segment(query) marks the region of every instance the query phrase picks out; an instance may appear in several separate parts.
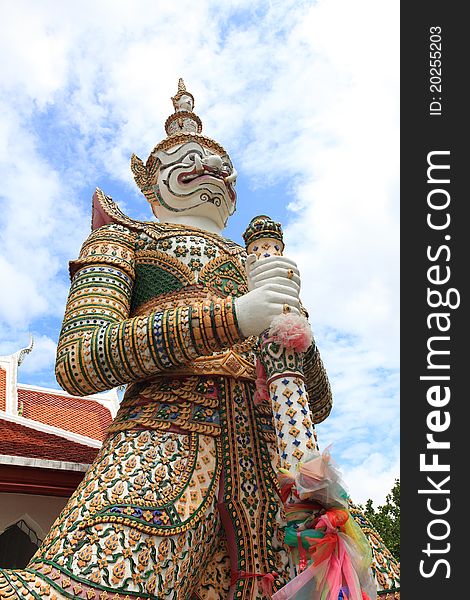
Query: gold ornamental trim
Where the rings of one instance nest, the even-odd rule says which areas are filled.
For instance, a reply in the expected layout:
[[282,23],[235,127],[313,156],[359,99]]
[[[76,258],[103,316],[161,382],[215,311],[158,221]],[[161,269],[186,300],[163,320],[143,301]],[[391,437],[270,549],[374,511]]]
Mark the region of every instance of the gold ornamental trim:
[[175,275],[180,281],[182,283],[186,285],[196,285],[196,279],[194,274],[187,265],[175,257],[158,250],[137,250],[135,253],[135,265],[154,265],[159,267],[163,270]]
[[223,254],[209,261],[204,265],[199,274],[198,281],[208,286],[212,286],[217,290],[219,285],[216,280],[221,277],[220,272],[217,272],[221,267],[226,266],[231,267],[232,271],[230,274],[232,276],[231,280],[236,282],[239,287],[239,295],[243,294],[248,292],[247,281],[246,275],[242,265],[237,265],[232,256]]
[[18,597],[15,590],[8,580],[4,575],[0,573],[0,598],[13,599],[17,599]]
[[256,381],[256,372],[255,365],[245,358],[229,349],[227,352],[206,357],[198,357],[192,363],[177,369],[165,371],[165,374],[172,376],[184,376],[199,375],[212,376],[217,375],[234,378]]
[[185,119],[189,119],[197,124],[197,133],[200,133],[202,130],[202,122],[200,118],[193,112],[185,111],[179,111],[170,115],[167,119],[164,126],[167,133],[170,125],[173,121],[177,120],[177,121]]
[[189,306],[196,302],[200,302],[212,298],[213,292],[205,288],[194,285],[189,285],[179,290],[170,292],[156,296],[137,306],[131,313],[131,317],[144,315],[148,315],[152,312],[157,312],[177,308],[184,308]]
[[169,223],[149,222],[145,222],[144,232],[150,237],[156,241],[162,240],[175,235],[184,236],[198,236],[210,241],[224,252],[230,255],[246,256],[246,250],[235,242],[218,234],[207,231],[193,226]]
[[211,138],[196,132],[176,132],[158,143],[151,152],[146,164],[147,169],[153,168],[153,163],[157,161],[156,157],[154,155],[157,151],[170,149],[176,145],[194,141],[200,143],[209,150],[213,150],[222,155],[228,155],[227,151],[217,142]]

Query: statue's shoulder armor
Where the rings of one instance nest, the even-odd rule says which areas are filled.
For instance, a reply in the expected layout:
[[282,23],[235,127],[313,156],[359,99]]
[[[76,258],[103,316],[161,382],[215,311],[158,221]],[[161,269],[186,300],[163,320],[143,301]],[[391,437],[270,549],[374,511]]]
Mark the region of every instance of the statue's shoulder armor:
[[124,214],[115,202],[101,190],[97,188],[93,196],[92,203],[92,231],[101,228],[105,225],[114,224],[123,226],[134,232],[140,232],[145,230],[150,225],[157,230],[163,229],[162,225],[152,222],[141,221],[131,218]]
[[130,277],[134,278],[135,245],[136,237],[150,224],[132,219],[124,214],[110,197],[105,195],[101,190],[97,189],[93,195],[92,214],[92,231],[82,246],[79,258],[68,263],[71,279],[80,268],[93,265],[100,266],[116,267],[126,272]]
[[235,256],[243,263],[246,256],[246,250],[234,242],[216,234],[212,234],[189,226],[164,223],[140,221],[131,218],[124,214],[113,200],[97,188],[93,196],[91,232],[81,249],[79,258],[70,262],[70,273],[71,279],[80,268],[93,265],[112,266],[120,268],[133,278],[135,277],[135,257],[137,240],[141,238],[152,238],[157,241],[170,237],[188,235],[196,236],[200,235],[211,240],[225,254]]
[[92,213],[92,230],[101,228],[105,225],[114,224],[123,226],[134,232],[138,235],[142,233],[154,239],[158,240],[173,236],[186,235],[202,236],[208,238],[225,252],[232,255],[237,255],[244,262],[246,258],[246,250],[235,242],[219,235],[210,233],[190,226],[167,223],[161,223],[154,221],[141,221],[133,219],[124,214],[113,200],[101,190],[97,188],[93,196]]

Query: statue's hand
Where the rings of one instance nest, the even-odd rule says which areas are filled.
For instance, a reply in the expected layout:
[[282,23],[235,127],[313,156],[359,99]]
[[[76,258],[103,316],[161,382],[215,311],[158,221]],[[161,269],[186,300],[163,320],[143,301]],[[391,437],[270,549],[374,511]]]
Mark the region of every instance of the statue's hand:
[[287,285],[297,290],[298,295],[300,291],[300,275],[296,262],[285,256],[273,255],[266,258],[256,259],[255,255],[252,254],[247,257],[246,266],[248,285],[248,289],[253,290],[263,285],[268,281],[282,285]]
[[283,313],[287,308],[295,314],[300,314],[300,303],[299,299],[300,281],[297,267],[294,261],[282,256],[272,256],[265,259],[254,261],[249,256],[247,262],[247,273],[250,292],[235,300],[235,307],[239,328],[244,336],[259,335],[270,326],[273,318]]

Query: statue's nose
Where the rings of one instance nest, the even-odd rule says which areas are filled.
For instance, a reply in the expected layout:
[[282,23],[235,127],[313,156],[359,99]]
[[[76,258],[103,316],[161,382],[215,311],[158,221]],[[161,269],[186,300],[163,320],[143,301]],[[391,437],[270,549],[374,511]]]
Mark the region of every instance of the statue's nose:
[[219,156],[215,155],[209,155],[205,157],[203,161],[206,165],[211,167],[220,169],[222,167],[223,163],[222,159]]

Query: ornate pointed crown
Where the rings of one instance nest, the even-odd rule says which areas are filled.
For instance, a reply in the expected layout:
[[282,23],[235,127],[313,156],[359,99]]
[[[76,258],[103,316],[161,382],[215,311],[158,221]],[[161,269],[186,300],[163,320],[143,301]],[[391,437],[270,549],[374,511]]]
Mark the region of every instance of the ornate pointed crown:
[[137,184],[149,202],[155,202],[156,198],[152,186],[156,184],[158,164],[156,153],[161,150],[166,150],[176,145],[194,141],[198,142],[205,147],[216,152],[221,155],[227,154],[224,148],[214,140],[201,134],[202,128],[202,121],[194,111],[194,96],[187,91],[183,79],[179,78],[177,93],[171,98],[175,112],[166,119],[165,126],[167,137],[157,144],[150,154],[145,164],[134,153],[131,158],[131,169]]
[[202,130],[202,123],[200,118],[193,112],[194,104],[194,97],[191,93],[187,92],[183,79],[181,77],[178,82],[178,90],[175,96],[171,98],[175,112],[167,118],[165,125],[165,129],[168,136],[172,135],[179,132],[194,133],[200,133]]

